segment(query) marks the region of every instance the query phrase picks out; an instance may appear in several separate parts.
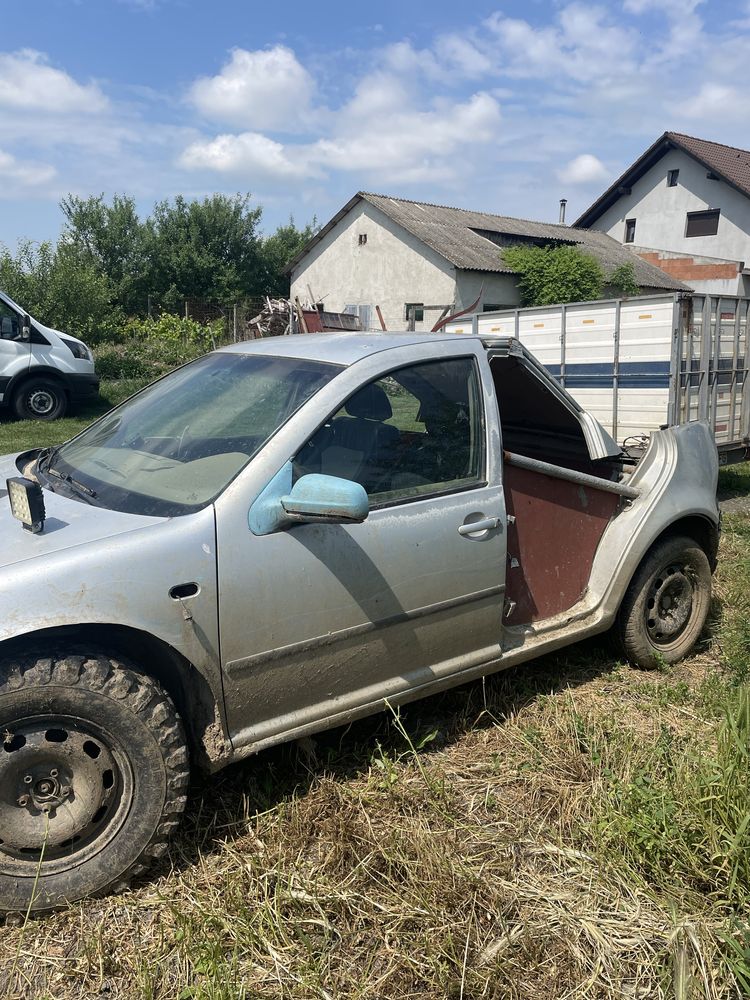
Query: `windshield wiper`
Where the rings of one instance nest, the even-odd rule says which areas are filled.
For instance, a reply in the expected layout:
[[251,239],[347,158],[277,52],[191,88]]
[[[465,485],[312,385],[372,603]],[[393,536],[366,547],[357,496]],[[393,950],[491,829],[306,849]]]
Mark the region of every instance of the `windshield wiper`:
[[93,498],[97,498],[97,493],[86,485],[76,480],[70,475],[62,473],[48,466],[45,470],[45,474],[56,478],[64,482],[81,494],[87,497]]
[[49,447],[42,449],[36,459],[36,466],[39,471],[45,472],[59,449],[59,447]]

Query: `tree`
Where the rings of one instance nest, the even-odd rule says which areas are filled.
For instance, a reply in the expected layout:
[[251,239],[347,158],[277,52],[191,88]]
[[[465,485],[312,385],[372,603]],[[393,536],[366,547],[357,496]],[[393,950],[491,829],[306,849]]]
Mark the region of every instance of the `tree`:
[[263,240],[262,253],[265,270],[265,293],[271,296],[282,297],[288,296],[290,288],[289,276],[283,273],[285,266],[314,235],[318,227],[315,218],[302,229],[297,228],[291,215],[287,224],[279,226],[275,232]]
[[115,335],[122,319],[120,311],[113,303],[112,289],[108,280],[76,246],[60,242],[56,248],[49,242],[38,244],[26,241],[21,243],[15,257],[5,248],[0,253],[0,285],[22,308],[35,316],[41,323],[74,335],[91,344]]
[[107,278],[111,285],[114,299],[127,315],[146,314],[151,270],[152,223],[140,221],[133,197],[115,195],[111,204],[106,204],[103,195],[82,199],[73,195],[69,195],[59,203],[66,221],[61,242],[71,245],[80,256]]
[[604,285],[605,275],[598,261],[573,245],[543,246],[516,245],[503,250],[503,261],[519,275],[519,286],[523,306],[544,305],[592,300],[601,297]]
[[227,196],[216,194],[201,201],[188,201],[182,196],[156,203],[152,217],[153,235],[151,259],[151,286],[156,299],[165,309],[178,310],[184,298],[197,298],[218,304],[231,302],[263,291],[264,275],[260,237],[257,231],[262,212],[260,207],[250,208],[250,195]]

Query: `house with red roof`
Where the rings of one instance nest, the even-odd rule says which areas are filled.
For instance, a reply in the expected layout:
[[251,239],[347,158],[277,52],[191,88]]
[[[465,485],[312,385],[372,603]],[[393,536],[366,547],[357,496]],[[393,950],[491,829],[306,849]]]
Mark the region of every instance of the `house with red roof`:
[[730,295],[750,295],[750,150],[667,131],[641,155],[573,224],[578,227],[601,231],[633,249],[639,256],[699,292]]

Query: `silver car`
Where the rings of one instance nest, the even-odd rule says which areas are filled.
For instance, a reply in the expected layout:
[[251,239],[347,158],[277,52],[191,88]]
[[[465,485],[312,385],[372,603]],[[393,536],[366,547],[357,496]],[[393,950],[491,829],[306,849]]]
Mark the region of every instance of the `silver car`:
[[516,340],[452,335],[343,334],[277,338],[225,348],[184,366],[134,396],[62,446],[1,459],[8,495],[0,512],[2,583],[0,598],[0,910],[50,909],[90,894],[122,890],[164,851],[183,811],[190,767],[212,771],[280,741],[305,736],[496,671],[615,627],[627,658],[646,667],[688,655],[706,623],[718,543],[717,449],[705,424],[695,423],[654,433],[644,457],[632,461]]

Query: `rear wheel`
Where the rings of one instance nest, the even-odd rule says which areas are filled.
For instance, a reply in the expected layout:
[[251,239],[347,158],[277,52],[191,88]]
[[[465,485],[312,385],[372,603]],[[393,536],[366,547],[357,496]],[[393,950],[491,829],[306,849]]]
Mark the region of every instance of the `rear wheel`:
[[48,910],[87,896],[122,890],[166,849],[168,835],[179,824],[188,778],[188,761],[182,725],[169,698],[154,681],[106,657],[78,655],[35,659],[24,663],[0,663],[0,911]]
[[39,420],[47,421],[61,418],[67,410],[67,396],[61,384],[54,379],[39,376],[30,378],[15,392],[12,402],[13,409],[18,419]]
[[664,663],[674,663],[688,655],[698,641],[707,620],[711,597],[711,570],[707,554],[694,540],[687,537],[671,537],[657,543],[641,564],[628,589],[618,617],[618,631],[625,654],[630,661],[641,667],[654,668]]

